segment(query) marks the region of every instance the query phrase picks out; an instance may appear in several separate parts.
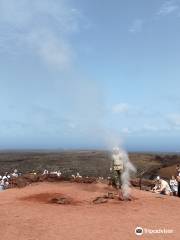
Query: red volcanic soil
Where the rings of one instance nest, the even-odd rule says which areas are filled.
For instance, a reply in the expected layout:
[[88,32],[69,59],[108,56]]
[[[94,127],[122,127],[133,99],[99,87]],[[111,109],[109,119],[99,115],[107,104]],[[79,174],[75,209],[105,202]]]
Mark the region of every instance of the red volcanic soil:
[[[176,197],[162,196],[147,192],[134,189],[132,190],[133,201],[120,201],[116,198],[110,200],[106,203],[100,204],[93,204],[92,201],[97,197],[102,196],[113,189],[104,184],[83,184],[62,182],[60,183],[40,183],[21,189],[13,189],[0,192],[0,239],[12,240],[77,240],[106,240],[159,239],[171,239],[180,240],[180,199]],[[142,236],[136,236],[134,231],[137,226],[152,229],[172,229],[175,233],[167,234],[145,234]],[[52,203],[52,198],[67,198],[69,203],[64,205]]]

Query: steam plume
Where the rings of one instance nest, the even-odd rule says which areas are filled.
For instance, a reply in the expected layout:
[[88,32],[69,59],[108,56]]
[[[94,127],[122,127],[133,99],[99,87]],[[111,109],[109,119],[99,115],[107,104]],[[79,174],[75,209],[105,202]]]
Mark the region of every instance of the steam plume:
[[116,148],[119,149],[119,155],[122,159],[123,163],[123,169],[124,169],[122,174],[121,175],[122,189],[122,193],[124,198],[129,198],[131,190],[130,185],[130,178],[131,174],[136,172],[136,168],[135,167],[131,162],[129,159],[127,152],[123,149],[121,148]]

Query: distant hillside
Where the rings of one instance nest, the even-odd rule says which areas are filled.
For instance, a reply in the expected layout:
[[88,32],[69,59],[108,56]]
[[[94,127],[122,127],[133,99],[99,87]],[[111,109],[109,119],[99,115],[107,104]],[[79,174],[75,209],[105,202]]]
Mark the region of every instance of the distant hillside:
[[[77,170],[81,174],[87,176],[102,176],[106,177],[109,175],[109,171],[111,159],[111,154],[107,151],[77,151],[71,151],[49,152],[36,151],[32,152],[14,152],[10,151],[6,152],[0,152],[0,175],[6,171],[12,171],[16,168],[20,171],[24,173],[32,171],[34,169],[41,172],[46,168],[50,170],[55,170],[60,169],[64,173],[69,174],[73,174],[77,172]],[[146,178],[152,178],[159,174],[159,170],[163,168],[168,167],[180,163],[180,155],[174,154],[168,154],[134,153],[129,154],[130,159],[137,169],[137,176],[143,175]],[[165,174],[165,176],[169,176],[168,170]]]

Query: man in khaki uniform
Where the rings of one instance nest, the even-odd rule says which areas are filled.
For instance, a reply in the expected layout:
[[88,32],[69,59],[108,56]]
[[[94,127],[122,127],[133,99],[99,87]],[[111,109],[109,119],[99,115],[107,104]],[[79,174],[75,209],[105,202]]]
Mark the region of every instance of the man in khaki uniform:
[[121,175],[123,171],[124,167],[123,160],[123,153],[121,153],[119,148],[117,147],[115,148],[113,148],[112,161],[110,170],[112,174],[112,178],[115,185],[117,189],[120,189],[121,187]]

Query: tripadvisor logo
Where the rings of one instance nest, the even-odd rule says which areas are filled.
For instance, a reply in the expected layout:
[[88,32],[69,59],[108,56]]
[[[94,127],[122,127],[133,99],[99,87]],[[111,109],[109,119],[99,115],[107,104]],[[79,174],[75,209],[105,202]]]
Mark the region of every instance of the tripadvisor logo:
[[141,227],[136,227],[135,232],[135,234],[139,236],[143,235],[143,228]]

